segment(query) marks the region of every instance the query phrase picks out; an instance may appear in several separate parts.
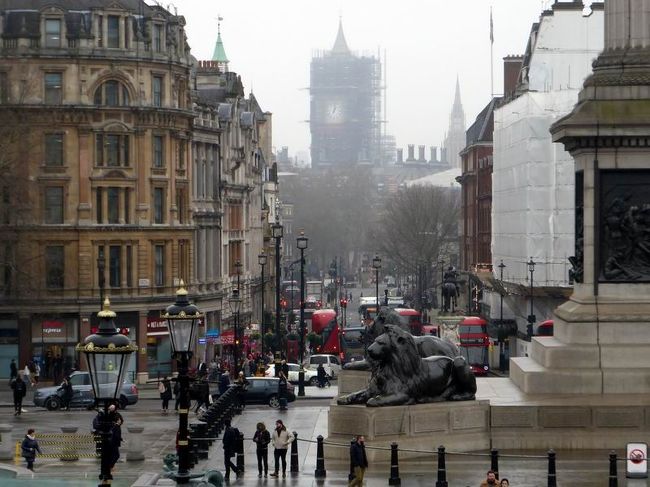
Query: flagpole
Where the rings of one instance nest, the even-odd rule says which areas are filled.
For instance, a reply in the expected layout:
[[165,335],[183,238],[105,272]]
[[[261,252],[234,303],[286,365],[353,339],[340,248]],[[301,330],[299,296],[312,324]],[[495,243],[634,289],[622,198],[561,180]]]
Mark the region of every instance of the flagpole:
[[490,61],[491,83],[491,97],[494,98],[494,85],[493,52],[493,45],[494,41],[493,28],[492,7],[490,7]]

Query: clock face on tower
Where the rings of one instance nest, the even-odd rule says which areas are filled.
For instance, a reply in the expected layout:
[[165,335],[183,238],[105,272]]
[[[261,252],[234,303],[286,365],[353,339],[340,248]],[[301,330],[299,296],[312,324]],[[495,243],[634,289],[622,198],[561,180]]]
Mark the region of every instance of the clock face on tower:
[[326,123],[333,124],[343,123],[345,117],[344,110],[342,101],[336,101],[331,101],[326,105],[325,118]]

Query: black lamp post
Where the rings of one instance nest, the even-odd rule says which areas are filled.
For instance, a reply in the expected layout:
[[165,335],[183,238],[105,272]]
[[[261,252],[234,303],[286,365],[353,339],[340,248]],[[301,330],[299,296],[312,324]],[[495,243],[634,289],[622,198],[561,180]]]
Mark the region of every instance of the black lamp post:
[[304,267],[305,263],[304,256],[304,252],[308,246],[308,238],[304,235],[304,231],[301,230],[300,235],[297,239],[297,247],[300,251],[300,334],[300,341],[299,339],[300,353],[299,387],[298,396],[305,396],[304,385],[304,370],[303,366],[304,360],[305,319],[305,282]]
[[100,294],[100,312],[104,301],[105,277],[105,260],[103,246],[100,246],[99,249],[97,261],[98,278],[98,282]]
[[[503,332],[503,291],[500,294],[500,317],[498,338],[499,344],[499,356],[500,370],[503,372],[505,369],[504,341]],[[503,271],[506,266],[503,262],[503,259],[498,266],[500,273],[500,279],[501,285],[503,288]]]
[[440,259],[442,260],[437,261],[440,268],[440,283],[441,295],[440,299],[439,308],[441,310],[443,309],[444,295],[444,260]]
[[198,325],[203,315],[197,307],[189,302],[188,293],[184,286],[184,281],[180,280],[175,303],[167,307],[162,317],[167,320],[173,356],[177,361],[178,368],[179,398],[178,458],[178,470],[176,476],[176,483],[181,484],[189,483],[190,477],[189,471],[191,467],[188,426],[188,417],[190,405],[189,388],[190,379],[188,375],[189,362],[193,354],[193,349],[195,344]]
[[[276,283],[275,290],[275,295],[276,299],[275,306],[275,330],[276,344],[275,351],[276,353],[281,349],[280,334],[281,308],[281,303],[280,305],[281,298],[280,294],[281,288],[280,281],[281,283],[281,272],[280,261],[281,257],[280,252],[280,243],[283,237],[283,227],[276,219],[276,223],[272,225],[272,236],[275,240],[275,279]],[[277,373],[277,366],[276,368],[276,375]]]
[[101,423],[101,430],[102,444],[101,457],[100,486],[110,485],[112,480],[110,450],[110,440],[113,418],[109,418],[109,405],[117,403],[117,398],[121,388],[131,355],[137,348],[126,335],[120,334],[116,328],[114,320],[116,316],[115,312],[111,311],[109,299],[107,297],[103,304],[103,309],[98,313],[99,327],[97,333],[89,336],[81,343],[76,346],[76,351],[82,353],[86,359],[96,405],[103,402],[103,415]]
[[238,373],[239,369],[239,338],[238,334],[239,322],[239,316],[242,300],[240,296],[240,292],[238,288],[237,289],[233,289],[231,297],[228,300],[231,311],[235,318],[234,325],[234,351],[235,373],[235,377]]
[[533,279],[534,269],[536,264],[531,257],[527,263],[528,269],[530,273],[530,313],[528,317],[527,334],[528,340],[531,340],[533,335],[533,327],[536,320],[533,309]]
[[379,303],[379,271],[381,267],[381,258],[376,254],[372,261],[372,266],[375,270],[376,292],[376,312],[378,316],[380,306]]
[[[235,371],[235,375],[237,375],[240,369],[240,360],[239,362],[240,354],[240,346],[241,342],[239,321],[240,315],[241,303],[240,280],[242,265],[240,261],[241,260],[237,260],[234,265],[237,278],[237,296],[239,299],[239,303],[237,307],[236,311],[234,311],[235,315],[234,332],[234,355]],[[233,294],[234,297],[234,291]]]
[[261,350],[263,362],[265,359],[265,344],[264,346],[266,330],[265,325],[265,314],[264,310],[265,306],[265,266],[267,262],[267,257],[264,252],[258,255],[258,263],[261,267],[261,337],[262,343]]

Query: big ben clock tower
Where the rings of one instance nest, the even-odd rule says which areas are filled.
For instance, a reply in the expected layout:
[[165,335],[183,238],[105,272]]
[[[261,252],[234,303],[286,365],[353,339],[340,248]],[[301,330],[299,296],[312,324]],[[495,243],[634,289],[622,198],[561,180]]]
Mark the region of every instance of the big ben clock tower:
[[310,103],[311,159],[313,168],[325,168],[334,166],[364,164],[371,165],[379,164],[381,133],[380,117],[381,103],[381,65],[378,58],[354,55],[348,47],[340,20],[337,36],[333,48],[318,55],[311,60]]

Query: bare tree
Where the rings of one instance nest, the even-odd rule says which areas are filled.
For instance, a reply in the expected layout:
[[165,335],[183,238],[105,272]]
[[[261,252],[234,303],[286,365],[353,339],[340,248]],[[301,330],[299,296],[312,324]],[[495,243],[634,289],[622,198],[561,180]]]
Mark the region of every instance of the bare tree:
[[415,273],[419,264],[423,262],[429,264],[436,262],[457,246],[458,222],[460,207],[460,192],[455,189],[425,186],[412,186],[402,190],[386,201],[378,224],[373,233],[377,251],[387,256],[401,269],[409,273]]

